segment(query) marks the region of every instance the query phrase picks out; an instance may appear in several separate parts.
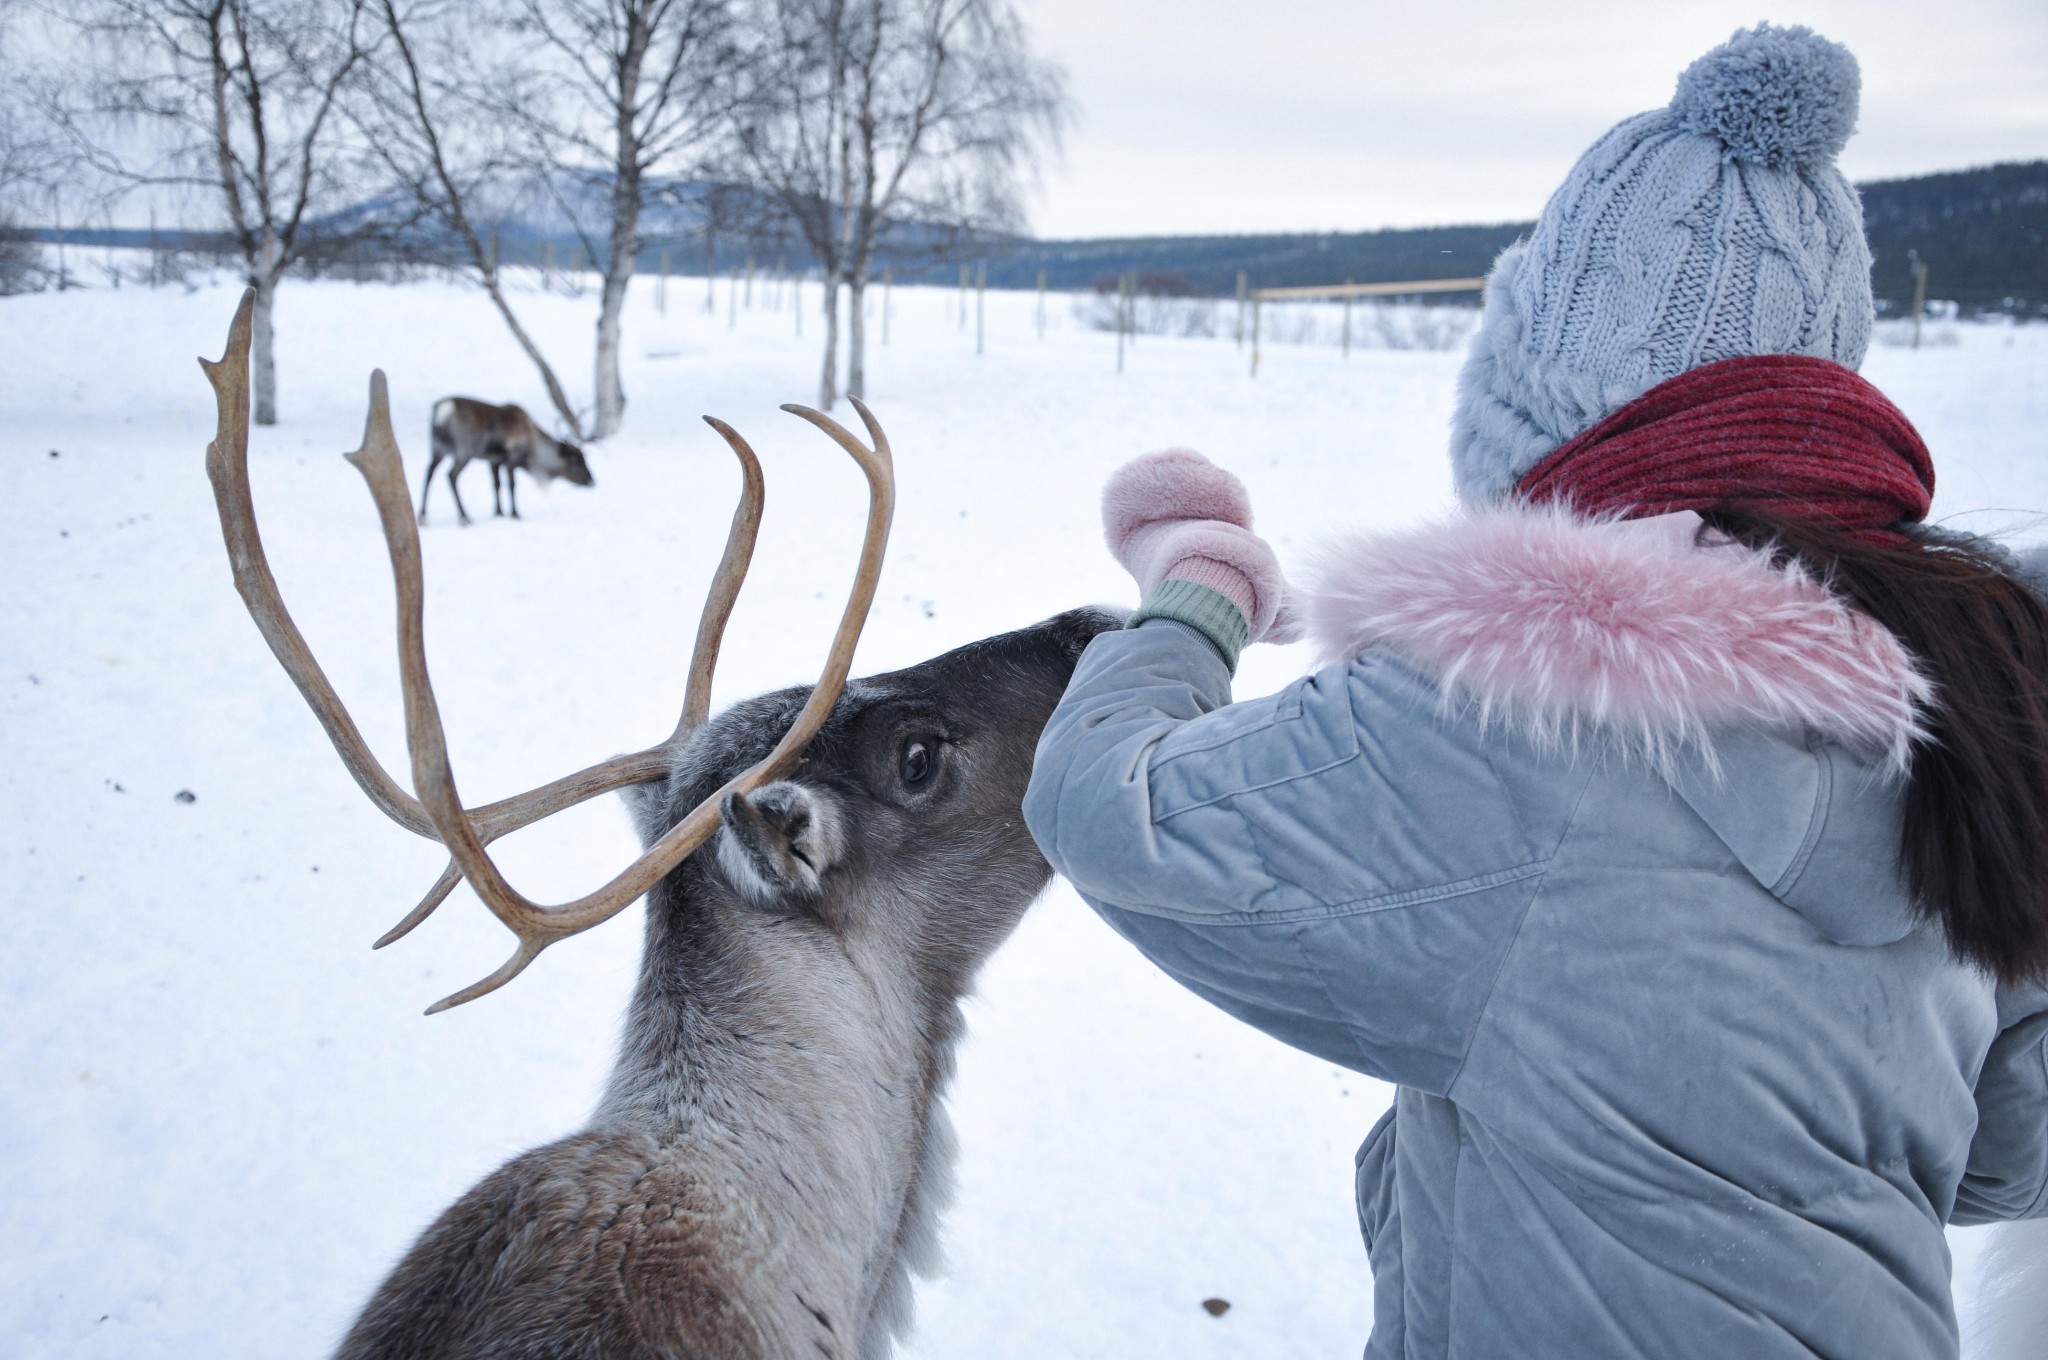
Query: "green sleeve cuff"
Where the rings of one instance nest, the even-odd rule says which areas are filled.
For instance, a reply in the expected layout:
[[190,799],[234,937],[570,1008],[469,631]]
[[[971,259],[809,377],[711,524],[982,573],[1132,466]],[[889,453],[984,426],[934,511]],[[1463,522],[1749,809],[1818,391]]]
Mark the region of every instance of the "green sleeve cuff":
[[1216,647],[1234,676],[1240,654],[1249,639],[1249,625],[1241,611],[1228,597],[1211,588],[1181,579],[1169,579],[1161,584],[1129,619],[1127,627],[1136,627],[1148,619],[1161,618],[1179,622],[1200,632]]

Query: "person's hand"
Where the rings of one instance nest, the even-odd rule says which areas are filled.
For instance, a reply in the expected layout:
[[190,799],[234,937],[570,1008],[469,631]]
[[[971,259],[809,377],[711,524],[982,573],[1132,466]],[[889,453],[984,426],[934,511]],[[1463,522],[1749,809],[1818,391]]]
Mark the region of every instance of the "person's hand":
[[1136,579],[1143,598],[1149,601],[1165,582],[1179,580],[1206,587],[1229,599],[1244,617],[1250,642],[1292,642],[1302,631],[1287,601],[1288,587],[1272,548],[1253,532],[1249,498],[1240,480],[1189,449],[1172,449],[1135,458],[1114,472],[1103,490],[1103,526],[1110,551]]

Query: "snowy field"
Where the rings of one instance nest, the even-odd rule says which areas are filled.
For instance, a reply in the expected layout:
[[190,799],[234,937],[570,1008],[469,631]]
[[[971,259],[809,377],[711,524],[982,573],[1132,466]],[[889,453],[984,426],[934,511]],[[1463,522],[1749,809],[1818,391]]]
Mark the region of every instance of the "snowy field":
[[[511,940],[465,891],[398,946],[368,950],[441,868],[441,852],[388,823],[357,793],[232,592],[202,463],[213,403],[192,356],[218,356],[237,293],[225,283],[188,293],[128,287],[0,300],[0,567],[0,818],[0,1007],[0,1350],[13,1358],[321,1355],[415,1232],[505,1156],[578,1127],[602,1081],[640,946],[636,912],[551,951],[508,990],[433,1020],[421,1008],[498,964]],[[951,1102],[963,1145],[959,1194],[945,1224],[950,1273],[920,1288],[915,1357],[1355,1356],[1370,1326],[1369,1277],[1351,1211],[1351,1155],[1389,1091],[1264,1039],[1181,993],[1056,886],[984,975]],[[596,488],[527,489],[523,523],[490,520],[482,470],[465,483],[477,526],[458,530],[442,487],[425,541],[430,653],[463,794],[485,801],[665,734],[674,722],[690,638],[736,488],[729,454],[697,417],[719,413],[753,439],[769,470],[767,527],[720,675],[722,699],[811,677],[839,610],[863,514],[859,478],[840,453],[775,405],[815,398],[818,319],[765,308],[701,313],[702,283],[677,282],[664,319],[638,286],[627,325],[628,432],[591,451]],[[1085,330],[1059,299],[1039,341],[1029,295],[989,295],[985,356],[951,314],[952,291],[897,289],[889,345],[870,351],[871,400],[894,440],[902,492],[893,550],[856,670],[889,669],[1084,602],[1132,598],[1098,539],[1096,488],[1122,458],[1175,442],[1197,446],[1245,477],[1284,559],[1342,525],[1402,525],[1450,506],[1443,442],[1457,354],[1271,345],[1256,382],[1229,339],[1140,338],[1118,376],[1114,337]],[[369,369],[390,372],[397,427],[417,479],[431,400],[458,391],[544,409],[530,372],[480,295],[455,287],[288,283],[278,301],[282,425],[253,435],[254,492],[274,567],[301,626],[388,767],[404,768],[386,566],[366,491],[337,454],[359,442]],[[1917,420],[1942,469],[1937,515],[2048,508],[2048,329],[1958,327],[1953,344],[1875,348],[1865,371]],[[543,899],[585,891],[637,849],[614,799],[502,843],[514,880]],[[528,321],[575,389],[587,392],[593,298],[524,297]],[[1268,647],[1247,657],[1241,694],[1277,687],[1307,658]],[[1967,1294],[1976,1242],[1959,1234],[1959,1288]]]

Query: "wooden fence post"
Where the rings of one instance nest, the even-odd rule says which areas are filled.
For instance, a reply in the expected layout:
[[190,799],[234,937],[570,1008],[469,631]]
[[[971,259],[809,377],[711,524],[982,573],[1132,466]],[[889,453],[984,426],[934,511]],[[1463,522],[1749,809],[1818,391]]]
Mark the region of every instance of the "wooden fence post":
[[1245,317],[1248,288],[1247,272],[1239,269],[1236,280],[1236,303],[1235,340],[1237,347],[1242,350],[1245,340]]
[[964,332],[967,322],[967,304],[970,275],[969,267],[964,263],[959,266],[958,293],[958,328]]
[[555,260],[555,246],[552,239],[548,239],[543,244],[542,284],[545,291],[552,291],[553,287]]
[[1258,373],[1260,354],[1260,329],[1262,301],[1256,293],[1252,296],[1252,324],[1250,376],[1255,379]]
[[656,293],[657,312],[665,318],[666,312],[666,300],[670,267],[670,251],[664,247],[659,253],[659,278]]
[[1923,319],[1925,310],[1928,273],[1928,265],[1917,257],[1917,251],[1910,251],[1909,255],[1914,283],[1912,310],[1912,348],[1917,350],[1921,344]]
[[1117,279],[1116,314],[1116,330],[1117,338],[1116,359],[1117,363],[1116,370],[1120,375],[1124,370],[1126,335],[1126,301],[1129,282],[1127,274],[1120,274]]
[[[1342,332],[1341,349],[1342,357],[1348,358],[1351,349],[1352,333],[1352,311],[1354,299],[1351,293],[1347,291],[1342,299]],[[1348,290],[1352,286],[1352,280],[1346,278],[1345,285]]]
[[753,257],[749,254],[745,259],[744,271],[745,283],[744,305],[751,311],[753,305],[753,291],[755,268]]

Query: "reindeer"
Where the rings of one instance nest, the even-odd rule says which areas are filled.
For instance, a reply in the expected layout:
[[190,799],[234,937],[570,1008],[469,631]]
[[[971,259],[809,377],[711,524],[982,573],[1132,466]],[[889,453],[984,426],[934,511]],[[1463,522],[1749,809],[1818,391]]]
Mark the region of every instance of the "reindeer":
[[[1117,620],[1081,609],[890,674],[847,682],[852,651],[875,590],[894,502],[889,442],[867,407],[855,401],[872,449],[815,410],[785,407],[828,434],[867,474],[871,506],[856,580],[818,683],[742,701],[710,720],[710,687],[721,637],[753,550],[763,494],[759,463],[735,430],[707,417],[741,462],[743,493],[700,623],[678,728],[667,741],[486,806],[465,809],[457,795],[425,662],[419,544],[378,372],[363,447],[350,455],[376,499],[399,593],[400,668],[416,797],[403,791],[368,751],[278,596],[257,534],[246,469],[249,304],[245,298],[220,364],[205,363],[220,409],[208,463],[237,585],[257,622],[366,795],[396,821],[449,847],[452,861],[426,897],[378,946],[409,932],[465,878],[520,943],[500,970],[429,1008],[430,1015],[504,986],[553,941],[598,925],[646,893],[645,947],[617,1061],[598,1108],[581,1132],[514,1158],[457,1201],[417,1241],[365,1307],[336,1354],[340,1357],[666,1357],[883,1360],[910,1321],[910,1275],[933,1264],[937,1215],[949,1193],[951,1136],[941,1103],[962,1025],[959,1000],[1051,874],[1023,826],[1020,806],[1037,737],[1088,641]],[[602,889],[568,904],[544,907],[519,895],[488,856],[487,842],[608,790],[626,790],[646,851]]]
[[471,523],[459,496],[458,475],[471,460],[487,459],[493,486],[494,516],[506,514],[500,499],[500,471],[510,503],[510,517],[520,519],[516,501],[516,473],[523,470],[544,482],[559,476],[584,488],[595,484],[582,449],[548,435],[517,405],[493,405],[470,397],[454,396],[440,399],[432,408],[430,423],[430,462],[423,481],[418,516],[421,525],[427,522],[427,504],[434,474],[444,460],[452,460],[446,479],[463,525]]

